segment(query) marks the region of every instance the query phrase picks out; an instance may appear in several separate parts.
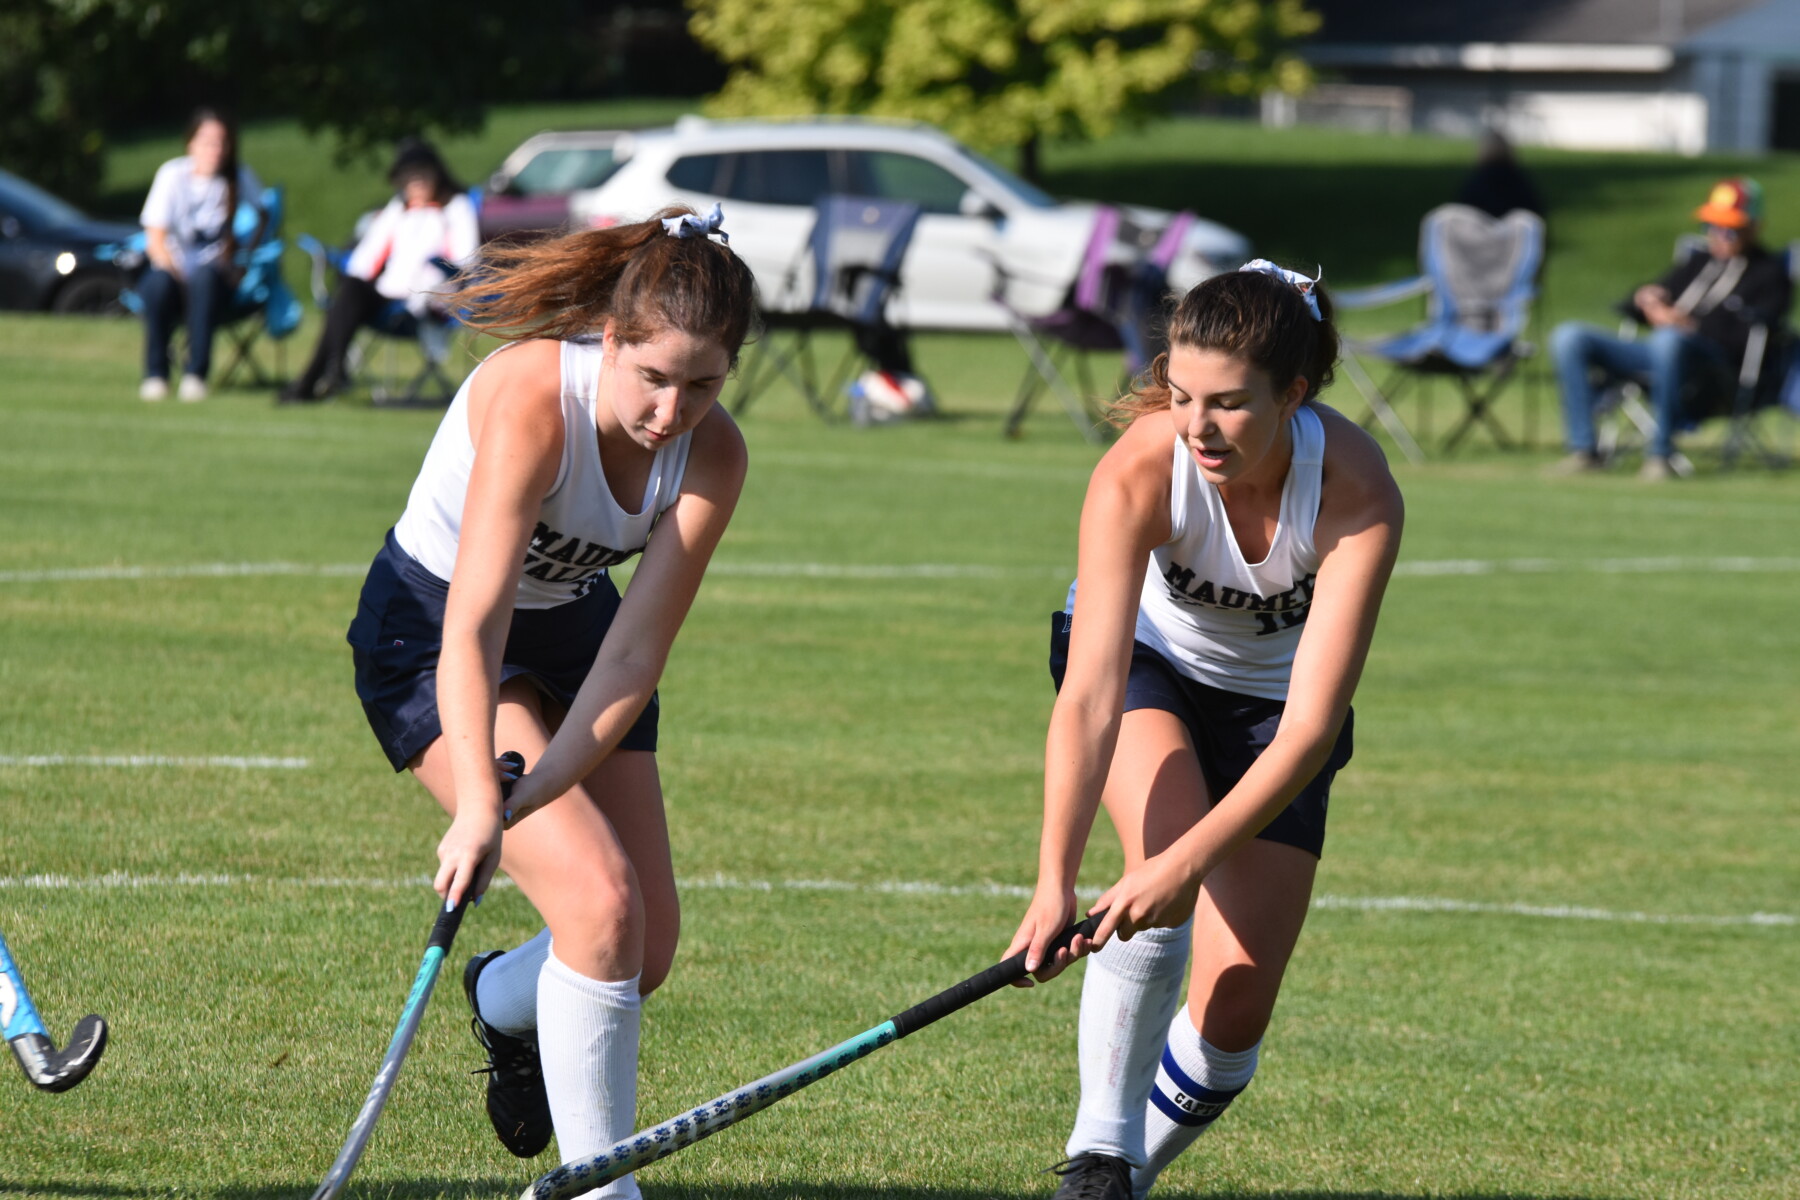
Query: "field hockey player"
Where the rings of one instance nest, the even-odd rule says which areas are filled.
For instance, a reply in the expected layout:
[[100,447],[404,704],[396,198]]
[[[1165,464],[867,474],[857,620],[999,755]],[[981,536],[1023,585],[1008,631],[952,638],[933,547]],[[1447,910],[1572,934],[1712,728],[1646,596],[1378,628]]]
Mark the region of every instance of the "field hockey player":
[[[1167,351],[1113,411],[1124,432],[1093,472],[1080,519],[1077,581],[1052,627],[1051,668],[1059,689],[1047,736],[1044,813],[1036,891],[1013,943],[1042,980],[1096,947],[1085,975],[1079,1021],[1080,1101],[1056,1195],[1062,1200],[1125,1200],[1138,1196],[1249,1084],[1288,960],[1302,927],[1324,838],[1327,792],[1352,751],[1351,705],[1400,540],[1403,501],[1376,444],[1352,422],[1317,402],[1339,350],[1328,298],[1315,280],[1259,260],[1199,284],[1174,308]],[[1108,910],[1094,937],[1052,957],[1045,947],[1075,912],[1075,878],[1098,806],[1103,802],[1123,844],[1125,872],[1088,911]],[[1179,1000],[1191,942],[1193,960],[1186,1007]]]
[[[473,327],[508,340],[466,379],[438,429],[404,510],[370,569],[350,632],[359,698],[394,769],[411,771],[453,818],[439,846],[435,889],[451,904],[482,894],[497,867],[509,874],[540,913],[546,928],[519,947],[473,957],[463,976],[475,1033],[488,1054],[487,1110],[502,1143],[522,1158],[541,1153],[554,1131],[564,1161],[594,1154],[631,1132],[635,1107],[641,1000],[667,977],[676,948],[678,907],[656,757],[659,675],[740,494],[747,458],[740,432],[716,399],[756,318],[752,275],[729,247],[718,208],[705,218],[674,208],[651,220],[487,251],[458,299]],[[494,763],[496,746],[523,752],[528,770],[504,800]],[[606,571],[642,551],[643,557],[623,598]],[[629,1176],[595,1195],[637,1196]]]

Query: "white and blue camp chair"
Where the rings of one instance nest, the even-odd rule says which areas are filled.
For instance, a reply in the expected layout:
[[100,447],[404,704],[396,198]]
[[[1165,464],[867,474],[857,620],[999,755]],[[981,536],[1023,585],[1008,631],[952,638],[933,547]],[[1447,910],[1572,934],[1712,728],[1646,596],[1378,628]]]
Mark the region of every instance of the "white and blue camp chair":
[[[275,184],[264,188],[258,203],[242,202],[234,215],[233,230],[240,242],[235,260],[243,272],[232,299],[219,318],[215,335],[224,337],[230,353],[224,367],[216,376],[218,386],[230,386],[241,369],[248,372],[251,386],[271,386],[284,382],[283,343],[298,327],[303,312],[300,302],[284,282],[281,266],[286,246],[281,234],[285,208],[283,187]],[[140,232],[121,244],[97,248],[97,253],[109,260],[141,266],[146,262],[147,235]],[[121,301],[130,312],[141,316],[144,305],[134,285],[121,292]],[[272,371],[265,369],[256,353],[265,337],[273,344],[275,363]]]
[[815,204],[815,219],[807,244],[767,303],[763,316],[767,332],[746,366],[730,408],[740,415],[777,375],[786,377],[798,388],[811,409],[827,422],[841,418],[839,403],[855,366],[867,357],[854,341],[830,372],[821,376],[813,354],[812,333],[832,329],[893,332],[886,319],[887,307],[899,288],[901,267],[922,210],[918,203],[844,194],[822,195]]
[[[1339,310],[1373,309],[1418,296],[1426,297],[1426,321],[1403,332],[1372,339],[1345,338],[1345,372],[1369,408],[1364,425],[1380,422],[1410,461],[1421,462],[1425,454],[1393,406],[1403,388],[1429,376],[1454,380],[1464,404],[1463,418],[1443,440],[1442,450],[1451,450],[1478,424],[1486,428],[1498,446],[1510,449],[1515,443],[1493,412],[1494,401],[1521,361],[1536,350],[1526,336],[1537,296],[1545,243],[1543,219],[1526,210],[1515,210],[1498,219],[1468,205],[1445,204],[1428,212],[1421,223],[1418,276],[1373,288],[1335,292],[1334,299]],[[1387,380],[1377,387],[1361,360],[1378,359],[1392,366]]]

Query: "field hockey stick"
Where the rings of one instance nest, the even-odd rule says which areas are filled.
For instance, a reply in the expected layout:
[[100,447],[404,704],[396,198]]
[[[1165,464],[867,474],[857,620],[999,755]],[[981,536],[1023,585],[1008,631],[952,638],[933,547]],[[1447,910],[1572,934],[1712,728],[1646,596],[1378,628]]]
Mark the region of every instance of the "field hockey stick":
[[[567,1163],[539,1177],[522,1195],[521,1200],[568,1200],[658,1160],[769,1107],[843,1067],[1025,977],[1026,950],[1021,951],[906,1010],[859,1035],[653,1127],[644,1130],[587,1159]],[[1100,912],[1068,927],[1051,942],[1045,961],[1050,961],[1077,936],[1092,937],[1106,913]]]
[[[441,907],[428,940],[427,947],[379,1071],[339,1153],[311,1200],[332,1200],[344,1186],[357,1165],[413,1041],[443,961],[448,954],[470,900],[467,894],[453,907]],[[500,756],[503,795],[510,795],[511,786],[525,766],[523,757],[510,751]]]
[[26,1077],[39,1089],[50,1092],[65,1092],[83,1081],[98,1062],[107,1043],[108,1027],[102,1018],[92,1014],[78,1020],[67,1047],[59,1052],[35,1009],[18,968],[3,937],[0,937],[0,1029]]

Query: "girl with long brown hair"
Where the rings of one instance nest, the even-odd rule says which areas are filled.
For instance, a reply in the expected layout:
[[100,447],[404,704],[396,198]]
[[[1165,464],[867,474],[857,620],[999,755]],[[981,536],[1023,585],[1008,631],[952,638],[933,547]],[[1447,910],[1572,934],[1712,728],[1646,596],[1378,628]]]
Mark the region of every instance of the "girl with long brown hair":
[[[1057,1194],[1060,1200],[1133,1200],[1249,1083],[1285,968],[1299,935],[1324,839],[1327,791],[1352,752],[1350,706],[1400,540],[1402,499],[1376,444],[1352,422],[1317,401],[1339,350],[1328,298],[1315,280],[1260,260],[1197,285],[1178,305],[1169,324],[1170,347],[1113,414],[1125,431],[1093,472],[1081,516],[1077,582],[1052,625],[1051,670],[1059,689],[1048,732],[1038,886],[1008,953],[1022,951],[1041,980],[1088,952],[1079,1026],[1080,1101]],[[1107,913],[1094,938],[1050,959],[1046,945],[1075,913],[1075,879],[1096,812],[1103,803],[1124,847],[1125,873],[1088,911]],[[1186,1009],[1177,1010],[1191,942],[1193,960]]]
[[[435,887],[450,905],[482,894],[496,869],[507,871],[543,917],[546,929],[514,950],[476,955],[463,974],[475,1033],[488,1055],[487,1109],[501,1142],[522,1158],[541,1153],[554,1130],[564,1161],[589,1156],[627,1135],[634,1117],[640,1001],[669,974],[680,920],[656,758],[659,675],[739,496],[746,468],[745,442],[717,397],[756,318],[752,275],[725,243],[717,208],[707,220],[674,208],[649,221],[488,251],[458,298],[473,326],[510,340],[471,372],[443,419],[403,513],[371,567],[349,635],[364,712],[395,770],[410,770],[453,819],[439,846]],[[523,753],[528,770],[503,801],[495,748]],[[642,551],[643,556],[622,598],[606,570]],[[630,1176],[600,1194],[636,1196]]]
[[[139,394],[144,401],[160,401],[169,394],[170,345],[175,327],[186,321],[187,353],[177,394],[189,402],[205,399],[215,330],[225,316],[242,273],[235,260],[238,244],[233,224],[240,204],[258,205],[262,190],[255,175],[239,161],[237,126],[222,110],[201,107],[191,116],[184,139],[186,153],[159,166],[139,217],[145,229],[148,269],[136,285],[145,324],[144,372]],[[248,243],[254,244],[262,228],[261,212]]]

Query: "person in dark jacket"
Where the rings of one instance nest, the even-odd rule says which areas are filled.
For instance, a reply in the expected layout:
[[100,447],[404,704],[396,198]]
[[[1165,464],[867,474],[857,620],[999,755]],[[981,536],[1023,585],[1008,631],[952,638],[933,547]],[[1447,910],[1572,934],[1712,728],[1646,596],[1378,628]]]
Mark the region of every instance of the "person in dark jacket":
[[1507,139],[1499,131],[1489,130],[1480,139],[1477,163],[1462,182],[1455,198],[1456,202],[1478,208],[1497,219],[1516,209],[1524,209],[1542,217],[1547,217],[1547,210],[1541,193],[1531,177],[1518,162]]
[[1561,389],[1569,456],[1554,468],[1560,473],[1576,473],[1601,467],[1593,415],[1600,388],[1624,378],[1646,380],[1657,425],[1640,474],[1643,479],[1669,479],[1673,432],[1683,419],[1701,416],[1732,387],[1753,327],[1783,321],[1790,306],[1792,287],[1786,263],[1761,245],[1758,237],[1763,209],[1762,188],[1750,178],[1734,178],[1718,183],[1694,216],[1705,226],[1705,247],[1692,252],[1657,281],[1639,287],[1621,308],[1650,331],[1648,336],[1629,341],[1584,323],[1563,323],[1552,334],[1550,346]]

